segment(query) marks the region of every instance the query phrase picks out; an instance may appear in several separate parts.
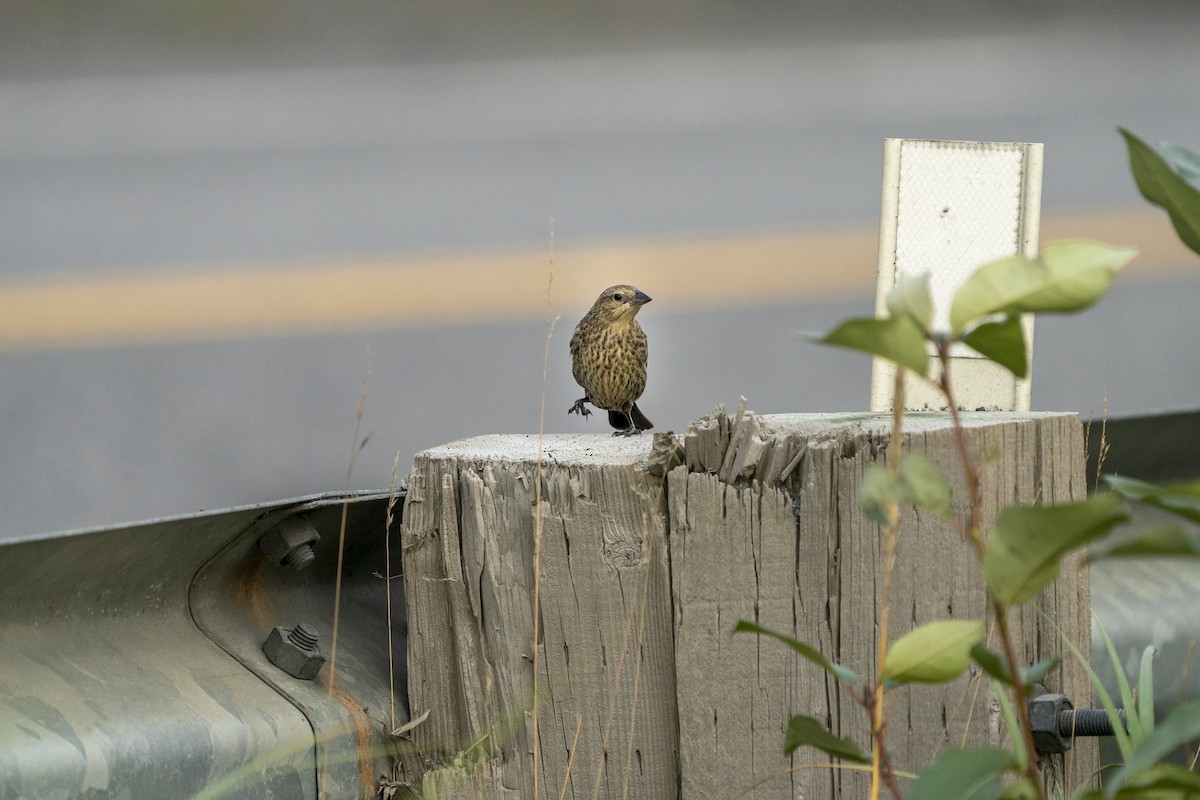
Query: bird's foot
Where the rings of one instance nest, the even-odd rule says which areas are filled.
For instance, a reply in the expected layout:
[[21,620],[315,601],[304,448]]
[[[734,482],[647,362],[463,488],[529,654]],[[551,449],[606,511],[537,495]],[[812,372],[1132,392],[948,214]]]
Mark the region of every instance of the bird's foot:
[[568,409],[568,414],[576,413],[584,417],[590,416],[592,412],[585,404],[588,400],[586,398],[582,398],[575,401],[573,405]]
[[630,427],[614,431],[613,435],[614,437],[618,436],[627,437],[642,434],[641,430],[632,425]]

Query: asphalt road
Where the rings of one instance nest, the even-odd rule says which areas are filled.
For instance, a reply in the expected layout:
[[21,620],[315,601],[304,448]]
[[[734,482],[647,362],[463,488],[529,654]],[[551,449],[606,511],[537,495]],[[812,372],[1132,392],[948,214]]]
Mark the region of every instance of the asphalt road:
[[[1030,4],[1024,16],[979,3],[982,14],[859,23],[783,15],[758,24],[696,25],[679,35],[636,35],[619,25],[594,38],[558,19],[551,36],[485,42],[476,20],[466,35],[413,36],[413,48],[391,52],[365,23],[305,49],[302,42],[275,50],[194,46],[177,56],[168,48],[126,47],[110,28],[93,48],[75,48],[56,61],[28,42],[0,60],[0,294],[31,286],[193,278],[299,268],[340,269],[365,258],[404,261],[506,255],[540,276],[548,271],[553,218],[558,293],[545,392],[547,431],[588,430],[564,412],[577,393],[566,366],[566,341],[585,300],[614,278],[639,284],[656,299],[640,316],[652,341],[651,379],[642,407],[661,429],[683,430],[689,420],[744,394],[758,412],[865,409],[869,371],[865,358],[813,348],[794,334],[871,311],[873,285],[847,286],[835,262],[795,259],[799,288],[771,302],[734,266],[696,290],[686,266],[652,274],[621,253],[650,243],[737,239],[752,262],[762,238],[849,229],[868,239],[877,223],[882,139],[891,136],[1031,141],[1047,145],[1043,214],[1080,220],[1080,234],[1104,238],[1106,214],[1143,214],[1114,125],[1126,125],[1146,138],[1200,146],[1200,115],[1194,102],[1200,6],[1168,3],[1138,11],[1097,3],[1102,14]],[[350,314],[282,332],[215,323],[208,333],[171,332],[172,307],[154,334],[99,341],[86,328],[53,343],[0,341],[0,538],[269,500],[345,486],[368,351],[372,364],[361,432],[373,433],[348,482],[357,487],[386,487],[397,452],[403,472],[417,449],[472,434],[538,430],[547,323],[537,299],[505,314],[506,297],[431,321],[358,321]],[[1161,246],[1170,228],[1140,227],[1157,258],[1130,268],[1100,307],[1078,318],[1039,320],[1035,343],[1034,408],[1115,414],[1197,406],[1200,388],[1195,356],[1200,262]],[[450,306],[468,291],[447,267],[423,297]],[[602,269],[570,255],[599,242],[617,255]],[[113,299],[98,291],[77,301],[103,307]],[[369,299],[370,284],[341,287]],[[44,314],[80,313],[48,305]]]

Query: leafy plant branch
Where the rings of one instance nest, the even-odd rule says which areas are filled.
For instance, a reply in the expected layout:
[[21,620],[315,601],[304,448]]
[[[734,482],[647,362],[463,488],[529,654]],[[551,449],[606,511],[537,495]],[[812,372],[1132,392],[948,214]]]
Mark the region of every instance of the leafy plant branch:
[[[884,337],[847,337],[843,334],[865,321],[850,321],[819,340],[824,343],[849,347],[897,362],[899,375],[907,367],[942,393],[948,407],[968,495],[966,518],[957,524],[984,570],[987,592],[1004,656],[1006,684],[1011,691],[1026,755],[1022,768],[1037,797],[1043,798],[1028,706],[1028,695],[1008,620],[1012,604],[1029,601],[1048,581],[1040,582],[1036,591],[1013,592],[1007,587],[1031,583],[1020,571],[1021,563],[1000,561],[1006,569],[986,569],[998,557],[988,553],[1005,547],[1003,528],[995,539],[984,537],[980,467],[969,446],[952,377],[952,349],[961,342],[1023,379],[1028,377],[1028,352],[1020,317],[1028,313],[1075,313],[1091,306],[1105,293],[1117,271],[1134,256],[1134,251],[1083,241],[1048,244],[1040,260],[1012,257],[981,266],[956,292],[950,308],[950,331],[934,331],[929,275],[901,278],[887,299],[889,317],[877,331]],[[949,489],[936,467],[921,481],[930,492],[901,491],[908,503],[947,515]],[[932,348],[938,364],[936,377],[931,374],[927,353]],[[904,466],[892,465],[897,486]],[[983,638],[980,624],[979,639],[967,643],[967,652]],[[1062,552],[1054,554],[1054,577]],[[903,396],[895,396],[893,405],[903,405]],[[894,339],[898,331],[900,341],[880,341],[885,337]],[[927,497],[939,498],[931,508]],[[950,680],[962,673],[951,669]],[[888,660],[881,655],[886,676]],[[970,662],[963,658],[962,669]]]
[[[1107,477],[1110,492],[1077,502],[1054,505],[1015,505],[1002,509],[986,531],[983,517],[982,464],[970,447],[952,376],[953,354],[963,345],[1020,378],[1029,378],[1029,350],[1021,317],[1030,314],[1073,314],[1091,307],[1105,294],[1116,274],[1137,252],[1090,241],[1064,241],[1047,244],[1039,258],[1009,257],[983,265],[956,290],[949,309],[949,329],[935,330],[929,275],[902,276],[887,298],[887,316],[848,320],[814,341],[866,353],[897,365],[888,466],[877,465],[865,471],[858,500],[866,516],[880,525],[882,565],[877,678],[859,689],[856,673],[802,642],[742,620],[735,630],[774,637],[831,675],[869,715],[872,753],[868,758],[847,738],[837,738],[811,717],[797,716],[789,723],[784,752],[810,745],[838,759],[871,766],[871,800],[886,786],[895,799],[905,797],[886,745],[885,693],[895,687],[915,683],[943,683],[957,679],[973,663],[1012,695],[998,697],[1014,739],[1012,752],[992,747],[945,751],[908,786],[907,800],[954,798],[1034,798],[1045,800],[1027,701],[1032,687],[1062,662],[1057,658],[1021,665],[1008,621],[1011,610],[1032,601],[1058,576],[1064,556],[1098,541],[1130,516],[1122,497],[1151,505],[1200,525],[1200,480],[1161,487],[1125,478]],[[924,624],[889,642],[889,600],[901,511],[905,505],[936,515],[949,522],[970,547],[981,571],[1002,651],[999,655],[984,645],[984,620],[938,620]],[[1172,747],[1200,735],[1200,700],[1184,705],[1155,727],[1149,677],[1151,652],[1144,653],[1138,698],[1131,694],[1110,644],[1126,708],[1135,708],[1128,733],[1117,734],[1126,766],[1113,773],[1102,794],[1080,786],[1071,796],[1073,800],[1190,796],[1200,790],[1200,775],[1159,761]],[[1165,158],[1123,129],[1132,171],[1144,197],[1167,210],[1183,242],[1200,254],[1200,156],[1181,147],[1164,147]],[[949,483],[939,466],[921,453],[902,454],[905,384],[908,374],[941,392],[948,408],[968,498],[963,515],[955,513]],[[1200,535],[1183,525],[1156,524],[1135,538],[1092,548],[1089,560],[1118,557],[1200,556]],[[1112,720],[1117,711],[1079,649],[1064,641],[1091,676]]]

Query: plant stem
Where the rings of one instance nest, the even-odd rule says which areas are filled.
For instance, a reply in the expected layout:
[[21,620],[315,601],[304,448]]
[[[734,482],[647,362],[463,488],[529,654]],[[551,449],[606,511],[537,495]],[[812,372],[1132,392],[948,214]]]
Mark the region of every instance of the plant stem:
[[[982,563],[984,552],[984,542],[981,528],[982,516],[982,500],[980,474],[966,440],[966,435],[950,379],[950,364],[949,351],[953,341],[937,341],[937,348],[941,371],[939,384],[947,400],[968,488],[970,505],[966,536],[974,548],[978,559]],[[1020,678],[1021,669],[1008,625],[1008,608],[988,588],[987,593],[996,621],[997,631],[1002,643],[1005,659],[1013,679],[1012,687],[1014,703],[1017,707],[1021,732],[1029,758],[1026,773],[1035,788],[1039,800],[1046,800],[1040,774],[1037,752],[1033,741],[1027,694]]]
[[980,474],[966,439],[966,435],[950,379],[949,351],[951,343],[939,341],[937,347],[941,370],[939,386],[946,398],[950,411],[958,449],[968,489],[969,503],[968,519],[965,528],[965,536],[974,548],[977,556],[981,561],[983,554],[983,542],[980,527],[982,512],[982,504]]
[[[881,674],[886,658],[888,640],[891,580],[895,562],[896,542],[900,510],[897,504],[889,503],[886,508],[888,523],[882,531],[883,543],[879,633],[877,657],[878,673]],[[886,779],[893,794],[899,798],[886,749],[884,734],[884,687],[881,679],[877,678],[871,697],[870,711],[873,749],[870,800],[879,800],[881,779]],[[893,480],[898,478],[901,464],[904,408],[905,370],[897,366],[893,394],[893,416],[888,458]]]
[[[877,796],[880,783],[886,784],[895,800],[903,800],[903,793],[896,776],[885,742],[885,725],[872,726],[873,763],[871,768],[872,776],[872,797]],[[862,697],[857,699],[870,714],[874,715],[876,709],[881,707],[883,696],[881,686],[864,687]]]
[[1046,800],[1041,778],[1039,760],[1032,734],[1032,727],[1026,690],[1021,678],[1020,666],[1008,627],[1008,610],[1005,604],[993,597],[989,589],[989,597],[997,623],[997,631],[1003,644],[1005,656],[1011,674],[1014,678],[1012,686],[1013,697],[1017,710],[1021,732],[1028,756],[1026,773],[1037,792],[1039,800]]

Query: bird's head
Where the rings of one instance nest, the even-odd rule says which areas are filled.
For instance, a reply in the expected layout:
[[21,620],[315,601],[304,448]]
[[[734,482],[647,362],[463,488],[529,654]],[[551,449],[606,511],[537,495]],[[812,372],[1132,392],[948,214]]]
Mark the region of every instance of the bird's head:
[[612,321],[627,324],[632,320],[643,305],[651,301],[650,297],[632,285],[615,285],[604,290],[598,298],[593,306],[592,312]]

